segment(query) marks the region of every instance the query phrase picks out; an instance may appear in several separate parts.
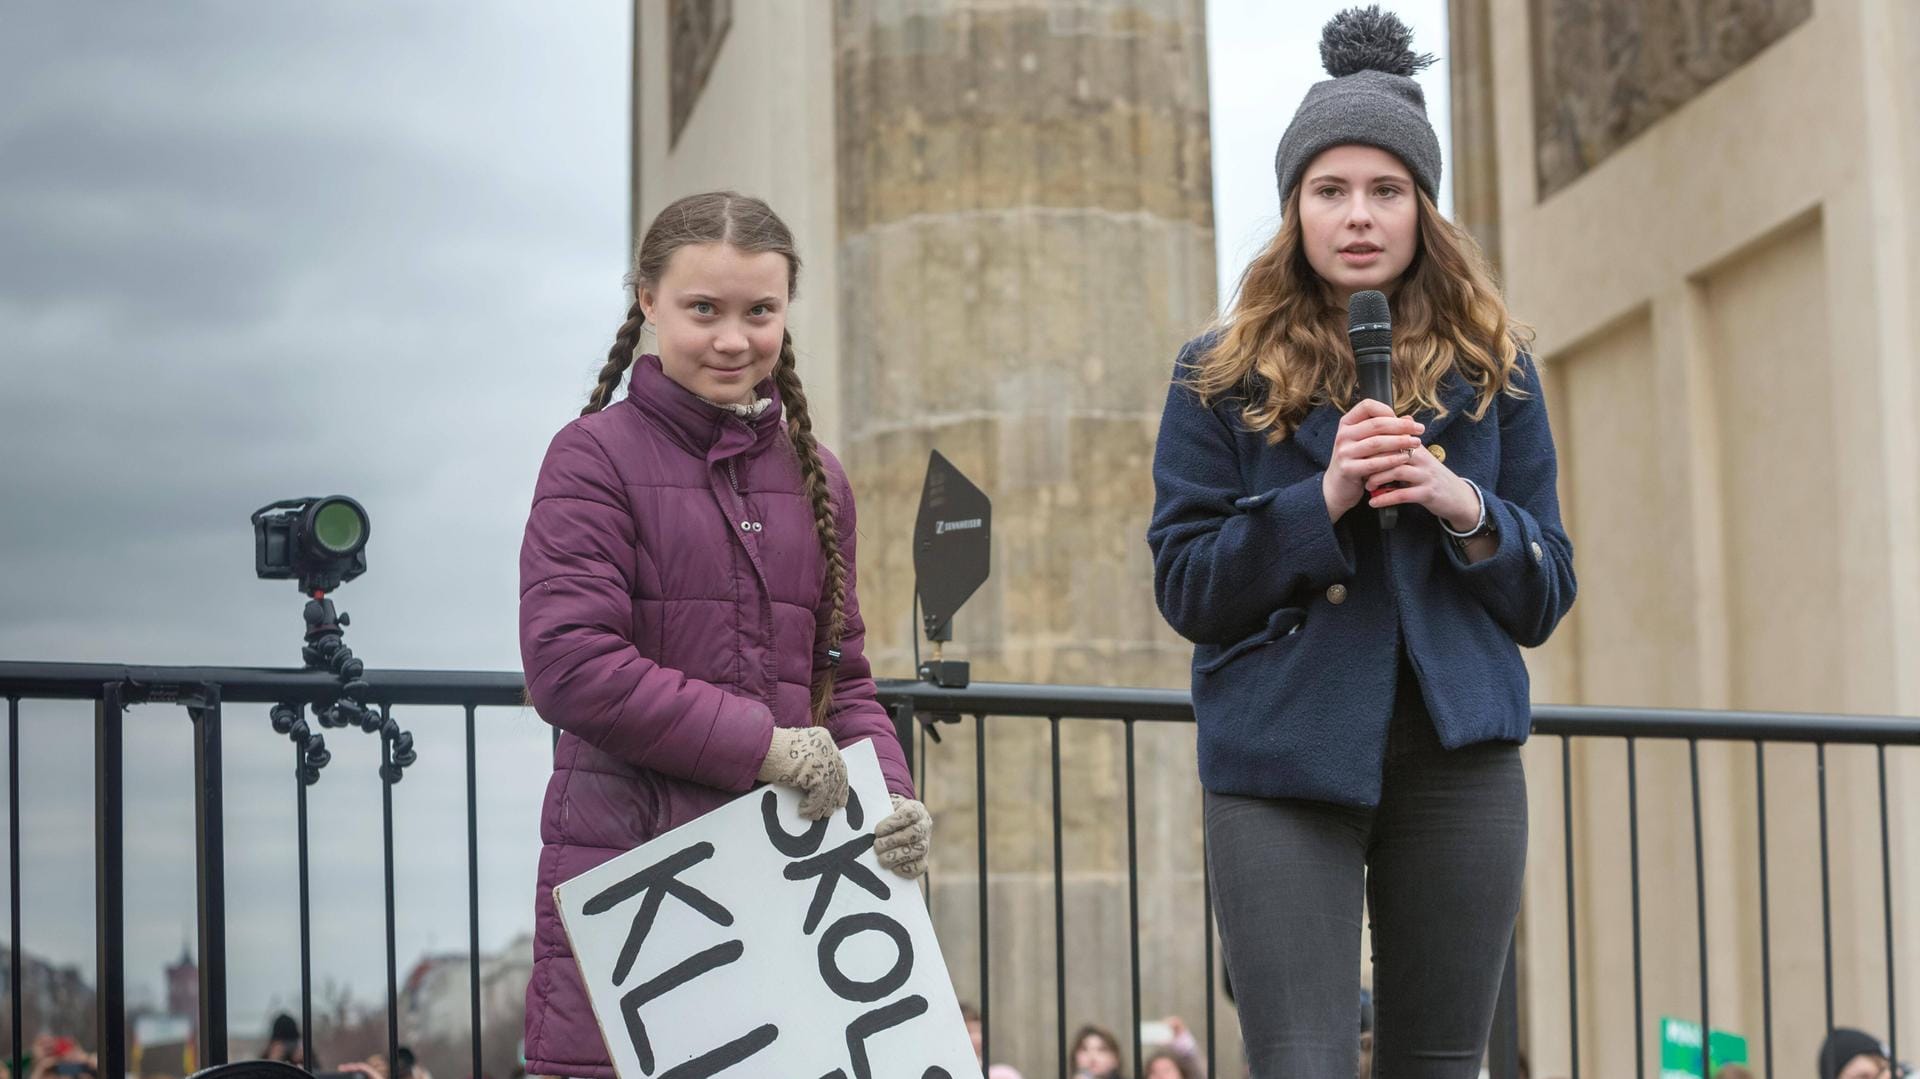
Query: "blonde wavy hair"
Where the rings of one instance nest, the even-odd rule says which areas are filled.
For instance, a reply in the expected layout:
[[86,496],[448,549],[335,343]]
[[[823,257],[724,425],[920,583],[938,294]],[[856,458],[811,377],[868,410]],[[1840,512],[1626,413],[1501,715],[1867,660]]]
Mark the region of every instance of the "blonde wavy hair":
[[[1216,324],[1217,340],[1190,368],[1186,381],[1208,406],[1225,398],[1241,398],[1243,423],[1275,443],[1284,440],[1316,405],[1328,402],[1344,410],[1357,401],[1355,369],[1347,336],[1345,311],[1307,260],[1300,222],[1300,185],[1296,185],[1276,235],[1242,275],[1233,305]],[[1510,316],[1488,264],[1473,237],[1441,215],[1424,189],[1417,188],[1419,249],[1394,288],[1394,408],[1402,416],[1423,409],[1444,413],[1437,391],[1448,371],[1457,371],[1477,391],[1469,416],[1480,420],[1500,393],[1525,396],[1515,382],[1519,354],[1532,339],[1532,330]]]

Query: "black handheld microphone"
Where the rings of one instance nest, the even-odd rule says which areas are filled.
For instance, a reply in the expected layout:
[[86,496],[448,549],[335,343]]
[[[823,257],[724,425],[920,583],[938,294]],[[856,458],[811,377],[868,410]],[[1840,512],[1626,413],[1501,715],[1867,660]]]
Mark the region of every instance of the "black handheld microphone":
[[[1374,399],[1391,407],[1394,401],[1391,372],[1392,340],[1392,324],[1389,304],[1384,294],[1376,289],[1354,293],[1349,302],[1349,339],[1355,358],[1358,390],[1361,397]],[[1397,519],[1397,506],[1378,509],[1380,527],[1386,530],[1394,529]]]

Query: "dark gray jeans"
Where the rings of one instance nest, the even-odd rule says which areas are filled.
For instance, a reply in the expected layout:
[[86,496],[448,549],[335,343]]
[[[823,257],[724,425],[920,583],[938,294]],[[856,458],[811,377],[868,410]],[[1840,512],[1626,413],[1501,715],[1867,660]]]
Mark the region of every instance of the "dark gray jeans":
[[1373,1075],[1387,1079],[1477,1076],[1521,895],[1527,833],[1526,792],[1518,746],[1499,742],[1444,751],[1416,691],[1401,696],[1389,733],[1381,804],[1371,811],[1308,801],[1253,798],[1207,792],[1205,799],[1206,850],[1222,943],[1253,1079],[1344,1079],[1357,1073],[1362,889],[1371,935],[1375,1021]]

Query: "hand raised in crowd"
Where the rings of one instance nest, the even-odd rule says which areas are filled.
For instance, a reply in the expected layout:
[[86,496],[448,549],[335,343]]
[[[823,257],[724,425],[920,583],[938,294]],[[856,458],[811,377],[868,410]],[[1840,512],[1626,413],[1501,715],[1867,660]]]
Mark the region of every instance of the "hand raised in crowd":
[[34,1038],[32,1060],[28,1075],[29,1079],[57,1079],[57,1077],[98,1074],[97,1056],[82,1050],[71,1037],[57,1037],[44,1033]]
[[933,823],[930,814],[922,802],[891,793],[893,811],[876,825],[875,853],[881,864],[901,876],[912,880],[926,873]]
[[813,820],[828,817],[846,804],[849,788],[846,764],[828,731],[819,727],[802,728],[775,728],[770,746],[757,778],[761,781],[799,789],[802,795],[799,811],[803,818]]
[[1331,520],[1337,520],[1385,481],[1381,474],[1406,465],[1419,450],[1422,425],[1410,418],[1396,416],[1389,405],[1370,399],[1363,399],[1343,415],[1337,429],[1328,468],[1323,475],[1322,491]]
[[388,1073],[386,1062],[383,1055],[375,1053],[364,1061],[342,1063],[337,1067],[338,1071],[364,1075],[371,1079],[387,1079]]

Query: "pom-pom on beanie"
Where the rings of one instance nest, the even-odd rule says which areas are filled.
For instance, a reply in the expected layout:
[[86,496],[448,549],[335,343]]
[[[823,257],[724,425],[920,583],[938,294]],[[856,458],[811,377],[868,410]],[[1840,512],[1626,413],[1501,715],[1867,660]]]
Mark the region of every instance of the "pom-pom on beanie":
[[1442,165],[1439,141],[1426,115],[1424,93],[1412,75],[1434,62],[1434,56],[1412,52],[1412,31],[1399,18],[1375,5],[1351,8],[1332,17],[1323,28],[1320,49],[1322,62],[1331,77],[1312,86],[1280,141],[1274,165],[1283,207],[1287,202],[1307,165],[1323,150],[1342,144],[1367,144],[1393,153],[1405,163],[1422,189],[1437,201]]

